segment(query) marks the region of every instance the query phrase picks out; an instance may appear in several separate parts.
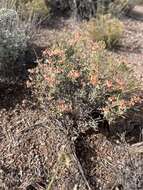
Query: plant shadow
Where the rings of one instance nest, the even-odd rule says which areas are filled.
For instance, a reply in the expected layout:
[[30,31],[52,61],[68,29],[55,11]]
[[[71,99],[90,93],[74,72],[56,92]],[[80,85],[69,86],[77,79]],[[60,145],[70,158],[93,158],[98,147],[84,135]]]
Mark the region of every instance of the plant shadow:
[[21,105],[23,101],[29,98],[30,96],[31,98],[31,89],[28,89],[26,86],[25,82],[20,83],[22,84],[14,84],[9,85],[1,84],[0,87],[0,110],[5,109],[7,110],[14,109],[17,105]]
[[33,45],[31,47],[30,45],[25,55],[25,61],[24,59],[25,65],[24,72],[24,76],[22,75],[21,77],[17,77],[17,79],[13,81],[13,80],[10,81],[6,79],[0,81],[0,110],[3,109],[10,110],[14,109],[17,105],[21,105],[26,101],[30,102],[35,101],[34,97],[32,95],[32,87],[27,87],[27,81],[29,81],[29,69],[34,69],[38,64],[36,60],[37,60],[37,58],[41,57],[42,51],[43,49],[35,44],[31,44]]
[[65,27],[67,23],[66,21],[70,19],[69,13],[68,15],[66,12],[61,13],[63,12],[59,11],[55,11],[57,12],[52,12],[49,17],[45,20],[43,20],[40,24],[40,28],[43,29],[55,30],[53,29],[57,30],[61,30]]
[[[96,152],[94,148],[90,146],[91,145],[87,142],[87,138],[91,136],[93,132],[92,130],[89,130],[85,132],[87,133],[81,133],[78,137],[75,142],[75,152],[78,159],[80,163],[83,170],[85,176],[89,184],[92,189],[92,190],[96,190],[97,188],[97,183],[96,176],[91,174],[93,173],[92,172],[93,168],[96,168]],[[94,160],[90,159],[93,158],[94,158]]]
[[133,20],[142,21],[143,21],[143,6],[136,6],[135,8],[127,13],[126,16]]
[[143,103],[139,103],[132,107],[126,112],[124,117],[117,118],[115,122],[109,127],[110,129],[109,140],[112,139],[119,140],[123,137],[126,142],[130,144],[132,144],[140,142],[143,140]]

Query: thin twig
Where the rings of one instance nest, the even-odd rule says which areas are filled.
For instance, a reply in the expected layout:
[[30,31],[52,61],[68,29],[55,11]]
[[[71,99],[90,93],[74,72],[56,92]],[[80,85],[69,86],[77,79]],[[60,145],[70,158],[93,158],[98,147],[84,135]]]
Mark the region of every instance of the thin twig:
[[77,157],[74,149],[75,149],[73,144],[70,143],[73,157],[74,159],[77,163],[78,168],[86,185],[86,187],[89,189],[87,190],[92,190],[89,184],[85,175],[82,167]]
[[141,142],[139,143],[133,144],[133,145],[129,147],[129,153],[132,154],[139,153],[143,153],[143,142]]

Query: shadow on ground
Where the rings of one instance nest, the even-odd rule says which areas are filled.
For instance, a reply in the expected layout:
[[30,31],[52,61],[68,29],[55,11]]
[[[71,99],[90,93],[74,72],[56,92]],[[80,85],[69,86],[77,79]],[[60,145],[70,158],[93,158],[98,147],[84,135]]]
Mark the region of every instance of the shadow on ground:
[[29,69],[34,69],[37,65],[37,59],[42,56],[42,52],[44,49],[44,47],[37,46],[36,44],[31,44],[33,45],[30,45],[26,53],[25,58],[25,66],[24,77],[22,76],[19,77],[15,80],[5,80],[5,77],[0,83],[0,110],[4,108],[7,110],[12,109],[14,109],[16,105],[22,105],[25,100],[30,102],[34,101],[32,95],[32,89],[26,86],[28,85],[26,84],[29,79]]
[[127,15],[131,18],[135,19],[133,20],[143,21],[143,6],[141,5],[137,5],[139,6],[135,6],[134,9],[133,8],[130,12],[129,11]]

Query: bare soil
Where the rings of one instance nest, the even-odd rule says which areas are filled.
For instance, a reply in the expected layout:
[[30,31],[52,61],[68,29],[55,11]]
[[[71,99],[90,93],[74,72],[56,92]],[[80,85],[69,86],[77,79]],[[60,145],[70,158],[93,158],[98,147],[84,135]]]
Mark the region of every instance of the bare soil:
[[136,75],[138,79],[142,81],[143,79],[143,6],[136,6],[129,14],[129,15],[123,17],[122,20],[124,24],[125,30],[123,38],[120,46],[117,52],[117,55],[122,57],[127,60],[131,67],[135,72]]

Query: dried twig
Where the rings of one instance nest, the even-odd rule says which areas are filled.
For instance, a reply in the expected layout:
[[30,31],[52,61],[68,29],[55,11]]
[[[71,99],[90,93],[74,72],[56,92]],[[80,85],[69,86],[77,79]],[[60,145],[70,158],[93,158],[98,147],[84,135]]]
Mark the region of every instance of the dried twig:
[[85,175],[82,167],[77,157],[75,152],[75,148],[73,143],[70,143],[70,145],[73,157],[77,164],[79,170],[83,179],[88,190],[92,190]]
[[139,143],[133,144],[133,145],[129,147],[129,153],[132,154],[139,153],[143,153],[143,142],[141,142]]

